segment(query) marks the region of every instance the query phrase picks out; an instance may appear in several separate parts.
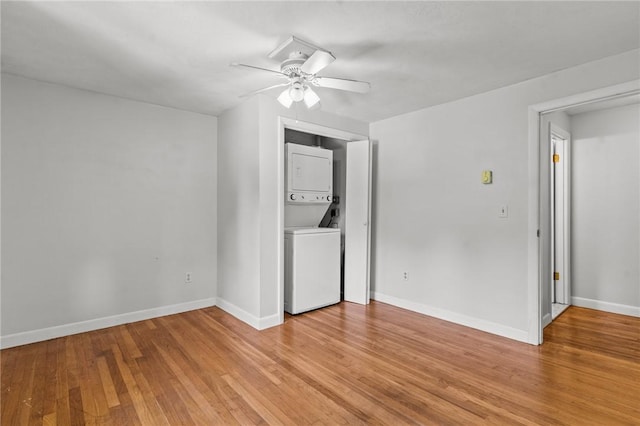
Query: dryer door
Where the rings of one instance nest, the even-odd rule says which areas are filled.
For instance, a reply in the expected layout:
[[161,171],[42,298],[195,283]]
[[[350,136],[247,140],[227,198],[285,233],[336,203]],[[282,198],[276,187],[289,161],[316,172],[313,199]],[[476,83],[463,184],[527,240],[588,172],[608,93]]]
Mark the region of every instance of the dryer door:
[[291,169],[292,173],[291,180],[291,192],[323,192],[327,193],[331,191],[332,177],[332,166],[330,158],[313,155],[300,153],[293,153],[291,157]]

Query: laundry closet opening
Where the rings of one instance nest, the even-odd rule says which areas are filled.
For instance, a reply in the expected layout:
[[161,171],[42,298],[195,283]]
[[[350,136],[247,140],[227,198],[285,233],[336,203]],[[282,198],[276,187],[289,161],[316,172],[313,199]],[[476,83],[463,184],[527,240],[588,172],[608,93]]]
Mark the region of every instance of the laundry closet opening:
[[365,304],[369,302],[370,176],[370,145],[368,140],[352,141],[285,128],[284,133],[284,299],[284,311],[294,315],[336,304],[343,300]]

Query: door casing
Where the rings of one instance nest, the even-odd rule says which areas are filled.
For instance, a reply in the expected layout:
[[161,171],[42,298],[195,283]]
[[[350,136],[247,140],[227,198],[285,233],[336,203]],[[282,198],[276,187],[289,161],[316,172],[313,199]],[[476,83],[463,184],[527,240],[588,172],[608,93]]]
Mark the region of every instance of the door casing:
[[574,106],[640,93],[640,79],[606,87],[529,106],[528,111],[529,124],[528,139],[528,218],[527,227],[528,237],[527,250],[528,254],[527,303],[528,343],[538,345],[543,342],[542,323],[542,296],[543,286],[549,282],[541,273],[542,266],[541,255],[543,244],[550,244],[550,241],[541,241],[539,233],[541,212],[540,211],[540,200],[542,196],[548,196],[548,188],[541,188],[540,181],[540,172],[541,164],[540,158],[541,114],[565,109]]

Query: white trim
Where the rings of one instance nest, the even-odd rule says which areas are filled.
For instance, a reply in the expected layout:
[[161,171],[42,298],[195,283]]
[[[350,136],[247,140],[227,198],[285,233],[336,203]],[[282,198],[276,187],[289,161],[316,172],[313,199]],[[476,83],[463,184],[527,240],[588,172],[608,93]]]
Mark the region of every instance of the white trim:
[[543,316],[542,321],[542,327],[544,328],[549,325],[552,321],[552,317],[551,313],[547,313]]
[[217,307],[221,309],[240,320],[246,323],[256,329],[259,329],[260,323],[260,319],[252,314],[225,300],[218,297],[217,302]]
[[279,324],[284,324],[284,202],[285,196],[284,185],[285,187],[284,179],[285,155],[284,151],[285,135],[285,129],[289,120],[280,116],[278,118],[278,139],[277,144],[279,152],[277,162],[277,173],[278,185],[277,200],[280,200],[277,204],[278,235],[276,252],[277,262],[277,314],[279,317]]
[[257,330],[262,330],[276,326],[280,325],[284,322],[280,320],[281,315],[283,318],[284,314],[282,313],[278,313],[270,316],[264,317],[259,318]]
[[530,106],[537,111],[547,113],[568,108],[574,106],[605,100],[613,97],[624,96],[636,93],[640,90],[640,79],[631,81],[590,91],[541,103]]
[[543,284],[540,279],[541,253],[542,246],[538,240],[540,199],[540,162],[539,155],[540,143],[539,138],[540,117],[541,113],[553,111],[584,103],[593,102],[619,95],[637,93],[640,89],[640,80],[634,80],[628,82],[529,106],[528,112],[529,122],[529,136],[528,145],[529,163],[528,168],[529,172],[528,189],[528,277],[527,282],[528,288],[527,292],[528,302],[527,308],[528,314],[528,336],[527,341],[532,344],[542,344],[542,329],[541,293]]
[[[262,330],[282,324],[280,312],[266,317],[258,317],[231,303],[223,299],[217,298],[217,307],[254,328],[258,330]],[[283,313],[282,317],[284,317]]]
[[[286,117],[279,116],[280,124],[280,128],[284,129],[285,128],[289,129],[336,139],[340,139],[348,141],[354,141],[368,139],[368,136],[319,125],[314,123],[306,122]],[[284,142],[284,134],[281,136],[283,137],[282,141]]]
[[[372,220],[373,204],[373,144],[370,138],[365,138],[368,142],[368,153],[369,157],[368,172],[368,180],[367,184],[368,188],[368,204],[367,227],[367,248],[366,281],[367,293],[371,294],[371,264],[372,250],[371,248],[373,244],[372,237],[372,230],[373,224]],[[367,304],[370,303],[370,296],[367,300]]]
[[373,299],[381,302],[436,318],[493,334],[529,344],[527,331],[517,329],[492,322],[476,318],[450,311],[395,297],[386,295],[378,292],[373,292]]
[[640,317],[640,307],[636,306],[626,305],[609,302],[578,297],[572,297],[571,299],[572,305],[580,307],[588,308],[618,314]]
[[542,315],[541,308],[542,290],[540,286],[541,267],[540,260],[542,247],[539,243],[540,220],[539,216],[540,196],[539,132],[540,128],[539,118],[539,111],[533,107],[529,107],[529,130],[528,153],[529,158],[528,177],[528,272],[527,298],[528,302],[528,343],[536,345],[542,343],[542,329],[540,319]]
[[159,317],[179,313],[215,306],[216,306],[216,298],[204,299],[137,311],[106,317],[67,324],[35,330],[7,335],[0,338],[0,348],[3,349],[47,340],[66,336],[115,326]]

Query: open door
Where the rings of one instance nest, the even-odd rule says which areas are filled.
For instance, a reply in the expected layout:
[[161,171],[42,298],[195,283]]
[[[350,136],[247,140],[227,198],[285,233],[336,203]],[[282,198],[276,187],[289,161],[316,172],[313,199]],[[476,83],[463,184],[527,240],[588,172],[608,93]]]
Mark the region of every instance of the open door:
[[570,163],[570,134],[557,126],[550,125],[550,137],[552,153],[552,167],[551,180],[552,202],[551,222],[552,242],[552,289],[551,293],[552,303],[570,305],[570,179],[569,169]]
[[344,296],[345,301],[363,304],[368,304],[370,299],[370,222],[371,200],[371,145],[369,140],[347,142],[346,167],[345,226]]

